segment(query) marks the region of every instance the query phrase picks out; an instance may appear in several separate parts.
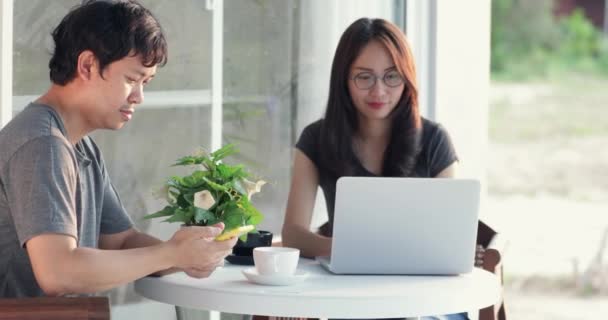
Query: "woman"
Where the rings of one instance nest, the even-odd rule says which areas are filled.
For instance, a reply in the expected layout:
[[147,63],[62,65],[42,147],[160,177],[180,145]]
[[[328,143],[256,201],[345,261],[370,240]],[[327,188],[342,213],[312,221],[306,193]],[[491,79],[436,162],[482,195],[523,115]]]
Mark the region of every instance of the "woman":
[[[454,177],[458,159],[447,132],[438,124],[421,117],[419,112],[418,95],[413,57],[405,36],[397,26],[385,20],[361,18],[350,25],[340,39],[332,65],[329,95],[325,117],[305,128],[297,142],[291,186],[282,233],[282,239],[285,246],[300,248],[303,257],[329,256],[331,252],[331,241],[336,182],[339,177],[346,176],[437,177]],[[318,233],[310,232],[310,226],[318,185],[322,188],[326,199],[329,221]],[[455,319],[466,319],[466,313],[449,316]]]

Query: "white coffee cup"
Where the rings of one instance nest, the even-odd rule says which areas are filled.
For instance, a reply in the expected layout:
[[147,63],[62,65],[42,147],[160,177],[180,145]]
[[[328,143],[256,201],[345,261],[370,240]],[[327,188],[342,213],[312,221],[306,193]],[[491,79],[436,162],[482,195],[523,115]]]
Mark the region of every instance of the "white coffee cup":
[[277,275],[286,276],[293,275],[296,270],[300,253],[299,249],[284,247],[256,247],[253,251],[254,264],[259,275]]

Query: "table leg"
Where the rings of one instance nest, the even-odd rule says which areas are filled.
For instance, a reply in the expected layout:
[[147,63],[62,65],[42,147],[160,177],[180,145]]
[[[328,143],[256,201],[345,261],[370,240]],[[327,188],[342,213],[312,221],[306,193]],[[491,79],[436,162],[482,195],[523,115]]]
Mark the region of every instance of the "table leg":
[[179,320],[221,320],[220,312],[216,311],[201,310],[182,307],[176,305],[176,319]]
[[228,313],[223,313],[216,311],[212,311],[195,309],[176,306],[176,319],[179,320],[252,320],[252,315],[244,315]]

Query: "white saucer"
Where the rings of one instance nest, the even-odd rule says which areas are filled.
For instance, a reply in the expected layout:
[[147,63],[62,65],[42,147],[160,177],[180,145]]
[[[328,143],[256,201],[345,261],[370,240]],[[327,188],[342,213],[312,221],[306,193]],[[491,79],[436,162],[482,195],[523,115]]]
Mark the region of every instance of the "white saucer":
[[248,280],[255,283],[264,285],[279,286],[286,286],[295,284],[300,282],[304,280],[308,277],[308,273],[302,271],[298,271],[293,275],[260,275],[255,268],[246,268],[248,269],[242,270],[242,272]]

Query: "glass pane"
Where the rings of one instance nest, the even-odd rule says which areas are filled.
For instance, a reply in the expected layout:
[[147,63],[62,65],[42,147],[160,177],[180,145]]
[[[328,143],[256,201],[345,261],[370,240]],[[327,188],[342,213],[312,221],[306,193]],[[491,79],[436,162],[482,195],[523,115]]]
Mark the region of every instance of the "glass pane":
[[[156,185],[160,187],[167,176],[174,173],[169,166],[179,157],[190,153],[198,146],[209,148],[210,143],[211,59],[211,25],[212,11],[208,11],[199,1],[182,1],[180,6],[158,0],[141,1],[158,17],[165,31],[169,44],[169,63],[164,67],[158,69],[156,77],[146,88],[144,103],[137,107],[132,121],[117,132],[95,132],[93,136],[103,152],[114,182],[121,193],[129,211],[135,218],[159,208],[151,198],[151,188]],[[199,30],[196,32],[186,32],[188,28]]]
[[13,112],[15,113],[23,109],[31,100],[36,98],[47,90],[50,84],[48,66],[51,55],[53,44],[50,34],[70,8],[77,5],[80,1],[70,0],[47,1],[43,0],[32,0],[30,1],[14,1],[13,50],[13,98]]
[[140,2],[156,15],[164,29],[169,45],[169,61],[166,66],[158,69],[156,77],[146,88],[144,103],[137,107],[132,121],[117,132],[96,132],[92,135],[103,151],[108,169],[126,207],[138,226],[144,230],[154,227],[153,233],[170,234],[177,226],[170,227],[157,221],[141,220],[142,215],[161,209],[165,204],[162,200],[153,199],[152,191],[161,187],[168,176],[184,173],[180,169],[171,167],[177,158],[190,154],[199,146],[209,149],[211,140],[211,91],[212,19],[213,11],[208,10],[200,0],[181,1],[179,6],[167,1],[149,0]]
[[[160,219],[142,220],[143,215],[162,209],[166,204],[164,200],[155,199],[153,192],[161,188],[166,179],[173,175],[187,173],[185,169],[171,167],[177,158],[190,154],[199,146],[209,149],[211,141],[211,89],[212,21],[213,11],[207,10],[203,1],[191,0],[181,0],[179,6],[172,2],[157,0],[148,0],[140,2],[156,15],[164,29],[169,48],[169,62],[163,67],[158,69],[155,78],[146,88],[144,103],[137,107],[133,119],[118,132],[100,131],[91,134],[103,152],[112,181],[122,197],[124,205],[139,229],[167,240],[179,226],[179,224],[162,223]],[[114,290],[111,296],[114,303],[123,303],[142,299],[129,288],[130,291]]]
[[[329,2],[322,0],[296,1],[267,0],[263,1],[225,1],[224,6],[224,76],[223,135],[224,141],[237,143],[241,151],[240,157],[233,160],[247,164],[254,172],[270,182],[260,194],[254,196],[254,203],[265,215],[265,220],[260,227],[278,234],[281,228],[290,184],[293,147],[301,131],[305,126],[321,117],[324,111],[327,97],[331,64],[339,36],[350,23],[362,16],[381,17],[391,20],[397,16],[394,11],[395,0],[371,1],[349,0],[337,0]],[[313,220],[313,228],[325,221],[325,210],[321,192],[319,192],[320,200],[317,204],[318,212]]]
[[264,187],[263,191],[253,197],[254,203],[266,217],[261,228],[279,232],[282,222],[283,208],[287,195],[291,161],[292,125],[295,108],[293,80],[295,72],[294,67],[297,58],[293,52],[297,47],[293,40],[297,39],[294,16],[298,9],[295,1],[274,0],[274,1],[225,1],[224,54],[224,77],[223,138],[226,143],[231,142],[237,144],[241,152],[233,161],[245,163],[251,171],[271,183]]

